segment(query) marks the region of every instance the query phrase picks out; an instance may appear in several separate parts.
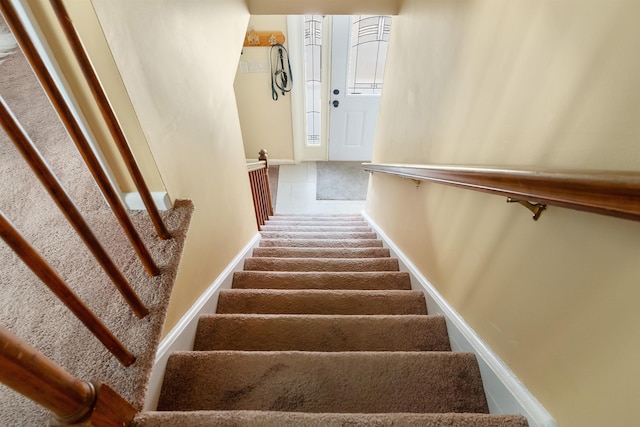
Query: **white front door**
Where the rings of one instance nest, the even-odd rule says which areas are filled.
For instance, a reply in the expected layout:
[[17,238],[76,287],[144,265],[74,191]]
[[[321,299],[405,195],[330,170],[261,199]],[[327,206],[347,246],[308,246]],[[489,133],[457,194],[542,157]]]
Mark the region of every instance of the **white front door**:
[[[376,16],[348,16],[333,16],[332,32],[330,98],[329,115],[329,160],[346,161],[371,161],[373,144],[379,106],[386,51],[391,22],[390,17]],[[352,28],[359,32],[352,38]]]

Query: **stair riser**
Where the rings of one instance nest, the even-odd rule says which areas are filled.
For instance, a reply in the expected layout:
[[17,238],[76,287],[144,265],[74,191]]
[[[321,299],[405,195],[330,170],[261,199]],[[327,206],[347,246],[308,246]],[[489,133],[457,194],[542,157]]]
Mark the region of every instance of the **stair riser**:
[[263,239],[377,239],[377,235],[372,232],[270,232],[266,231],[261,233]]
[[420,414],[398,413],[374,414],[322,414],[264,411],[197,411],[195,412],[150,412],[138,414],[131,427],[252,427],[256,426],[265,427],[381,427],[385,426],[404,427],[528,427],[525,416],[518,415],[458,414],[453,413],[443,414]]
[[265,225],[261,227],[261,232],[338,232],[361,233],[372,233],[371,227],[366,226],[324,226],[320,225],[308,226],[297,226],[285,225],[281,226],[275,225]]
[[264,236],[259,245],[261,247],[295,247],[316,248],[320,247],[339,248],[351,248],[374,247],[382,247],[383,245],[381,240],[375,239],[265,239]]
[[389,249],[383,248],[353,248],[349,249],[329,248],[314,249],[304,248],[254,248],[252,256],[255,258],[260,257],[283,258],[373,258],[377,258],[390,257],[390,253]]
[[383,271],[399,271],[399,264],[397,259],[385,258],[345,259],[285,258],[246,258],[244,265],[244,271],[285,271],[308,272],[360,272]]
[[233,289],[334,289],[357,290],[411,290],[410,278],[408,273],[394,272],[357,272],[353,273],[347,272],[340,273],[328,272],[302,272],[298,273],[284,272],[265,272],[244,271],[234,273],[232,285]]
[[476,360],[472,354],[444,352],[384,353],[216,352],[174,353],[169,359],[165,381],[158,406],[159,410],[266,410],[319,413],[323,412],[346,413],[371,412],[428,412],[433,413],[466,412],[489,413]]
[[193,349],[197,351],[220,350],[259,351],[318,351],[329,352],[352,351],[450,351],[450,347],[445,320],[440,316],[347,316],[279,315],[275,316],[239,315],[208,315],[200,319]]
[[249,290],[232,290],[221,290],[218,302],[217,313],[222,314],[289,314],[354,315],[405,315],[409,314],[420,315],[427,314],[425,297],[422,293],[411,291],[326,291],[310,290],[306,291],[272,290],[253,291]]
[[267,220],[264,225],[277,226],[323,226],[327,227],[336,226],[365,227],[371,227],[368,223],[364,221],[275,221]]
[[333,215],[305,215],[281,214],[277,214],[269,217],[269,221],[335,221],[358,221],[360,222],[365,221],[361,215],[339,215],[341,214]]

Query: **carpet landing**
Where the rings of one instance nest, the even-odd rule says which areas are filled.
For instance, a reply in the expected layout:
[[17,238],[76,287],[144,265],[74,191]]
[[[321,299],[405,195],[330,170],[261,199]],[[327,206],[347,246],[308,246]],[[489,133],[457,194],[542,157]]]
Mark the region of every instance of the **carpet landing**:
[[[235,273],[232,288],[220,292],[217,313],[200,318],[193,351],[174,353],[169,357],[157,411],[138,414],[134,422],[137,427],[170,426],[471,426],[486,427],[527,426],[526,418],[520,415],[490,415],[477,362],[473,353],[452,352],[444,318],[427,314],[424,293],[411,290],[409,275],[398,271],[398,263],[359,216],[275,216],[268,221],[260,246],[246,262],[244,271]],[[377,242],[371,246],[354,243],[363,241]]]

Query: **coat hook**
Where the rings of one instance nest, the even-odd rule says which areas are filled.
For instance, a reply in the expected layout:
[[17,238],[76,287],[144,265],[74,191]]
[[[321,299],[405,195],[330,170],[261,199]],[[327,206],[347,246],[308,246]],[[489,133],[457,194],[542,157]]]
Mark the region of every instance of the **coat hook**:
[[255,31],[253,26],[252,26],[247,33],[246,37],[247,39],[247,44],[250,45],[255,46],[259,46],[260,44],[259,36],[257,32]]
[[520,200],[508,197],[507,199],[507,203],[517,203],[525,207],[530,210],[533,214],[533,220],[536,221],[538,220],[542,213],[548,207],[544,204],[540,203],[532,203],[528,201]]

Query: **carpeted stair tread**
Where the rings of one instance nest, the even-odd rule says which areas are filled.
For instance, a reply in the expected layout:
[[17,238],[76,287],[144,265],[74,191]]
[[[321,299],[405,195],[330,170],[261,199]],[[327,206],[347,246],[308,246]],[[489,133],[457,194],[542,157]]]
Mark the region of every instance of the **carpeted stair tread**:
[[275,221],[267,220],[264,225],[285,226],[357,226],[355,227],[362,226],[370,227],[369,223],[363,220],[359,221],[355,221],[351,220],[345,221],[332,220],[314,221],[307,220],[305,221],[290,220],[286,220]]
[[378,239],[294,239],[278,238],[272,239],[263,237],[258,245],[261,247],[307,247],[305,248],[320,247],[346,248],[369,247],[382,247],[383,245],[382,241]]
[[140,427],[167,426],[379,426],[519,427],[527,426],[526,418],[519,415],[490,415],[476,358],[472,353],[451,352],[445,317],[428,315],[424,292],[412,291],[410,275],[399,271],[399,263],[360,215],[276,214],[262,227],[260,244],[244,262],[244,270],[233,273],[232,289],[219,290],[216,313],[199,318],[193,351],[173,353],[168,359],[157,412],[139,414],[132,425]]
[[269,221],[286,221],[290,220],[297,221],[363,221],[362,215],[358,214],[294,214],[290,213],[286,214],[281,214],[277,213],[274,215],[269,217]]
[[232,284],[233,289],[334,289],[357,290],[410,290],[411,286],[409,273],[403,272],[272,272],[240,271],[234,273]]
[[189,412],[146,412],[138,414],[130,426],[134,427],[251,427],[255,426],[266,427],[385,427],[389,426],[400,427],[528,427],[525,416],[518,415],[498,415],[467,413],[424,414],[410,413],[350,414],[314,413],[268,411],[191,411]]
[[347,271],[360,272],[383,271],[399,271],[399,264],[397,259],[393,258],[350,258],[346,259],[336,258],[330,258],[326,259],[320,258],[246,258],[244,264],[244,271],[291,271],[295,272],[314,271],[334,272]]
[[269,223],[273,224],[278,223],[291,223],[295,222],[302,223],[315,223],[344,222],[361,223],[365,221],[361,216],[355,217],[333,216],[335,217],[320,217],[314,216],[302,217],[287,217],[273,216],[268,219]]
[[308,232],[302,231],[298,232],[294,231],[272,231],[274,232],[265,231],[261,232],[262,238],[267,239],[377,239],[376,233],[372,232]]
[[444,316],[407,315],[400,316],[301,315],[216,315],[203,315],[199,320],[193,351],[225,350],[252,351],[323,351],[330,352],[353,351],[451,351]]
[[397,412],[449,413],[456,412],[489,413],[477,362],[473,353],[441,352],[248,352],[226,351],[202,352],[175,352],[169,358],[158,406],[158,410],[274,410],[298,412],[372,413]]
[[252,255],[254,257],[289,258],[379,258],[390,257],[390,252],[388,248],[298,248],[274,247],[268,248],[254,248]]
[[261,227],[261,232],[347,232],[368,233],[372,233],[371,227],[364,225],[330,226],[313,224],[315,225],[292,225],[288,224],[284,225],[278,225],[266,224]]
[[356,290],[282,290],[260,289],[232,289],[220,291],[218,302],[217,313],[222,314],[301,314],[352,315],[406,315],[410,314],[421,315],[427,314],[426,303],[424,293],[417,291],[402,291]]

